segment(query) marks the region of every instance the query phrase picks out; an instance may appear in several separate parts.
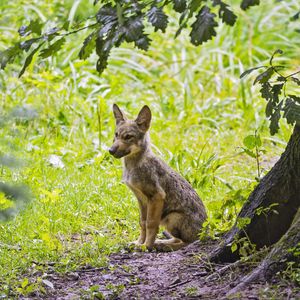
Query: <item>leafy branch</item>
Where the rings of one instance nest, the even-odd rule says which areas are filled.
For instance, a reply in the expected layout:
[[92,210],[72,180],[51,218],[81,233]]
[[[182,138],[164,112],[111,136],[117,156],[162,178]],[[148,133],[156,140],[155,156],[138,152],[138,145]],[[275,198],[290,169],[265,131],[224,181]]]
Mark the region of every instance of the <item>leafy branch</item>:
[[284,53],[279,49],[274,52],[269,61],[269,66],[261,66],[249,69],[241,74],[240,78],[242,78],[256,70],[261,69],[267,69],[258,75],[255,79],[253,84],[260,84],[261,88],[260,91],[261,95],[267,102],[265,113],[267,118],[270,120],[270,127],[269,125],[271,136],[277,133],[279,129],[279,121],[281,118],[285,118],[288,124],[295,125],[295,124],[300,125],[300,97],[295,94],[287,94],[286,91],[288,82],[299,87],[300,85],[300,80],[299,78],[300,70],[288,75],[284,76],[281,71],[285,67],[281,65],[274,65],[273,60],[275,55]]
[[[149,36],[145,31],[145,27],[152,27],[155,32],[160,30],[164,33],[168,25],[168,17],[164,10],[166,6],[180,15],[179,20],[179,28],[175,37],[176,37],[185,29],[190,27],[190,33],[191,43],[196,46],[200,45],[216,36],[216,29],[219,21],[231,26],[235,24],[237,17],[228,4],[221,0],[151,0],[147,1],[135,0],[107,0],[101,2],[102,4],[95,15],[88,17],[95,22],[86,26],[79,27],[83,22],[78,23],[70,31],[68,21],[61,26],[56,26],[43,33],[44,24],[37,20],[31,20],[29,24],[21,26],[18,31],[21,38],[26,39],[21,42],[17,42],[12,46],[0,53],[0,68],[4,70],[7,65],[13,63],[17,57],[23,57],[32,47],[33,49],[26,58],[18,77],[21,77],[32,61],[34,56],[39,53],[39,59],[45,59],[55,55],[64,45],[68,36],[77,34],[84,30],[91,30],[85,38],[82,46],[79,52],[79,59],[86,59],[95,51],[98,57],[96,65],[97,71],[101,74],[107,66],[111,49],[118,47],[123,43],[133,43],[135,47],[147,51],[151,43]],[[241,8],[245,10],[254,5],[258,5],[260,0],[241,0]],[[94,5],[101,1],[95,0]]]

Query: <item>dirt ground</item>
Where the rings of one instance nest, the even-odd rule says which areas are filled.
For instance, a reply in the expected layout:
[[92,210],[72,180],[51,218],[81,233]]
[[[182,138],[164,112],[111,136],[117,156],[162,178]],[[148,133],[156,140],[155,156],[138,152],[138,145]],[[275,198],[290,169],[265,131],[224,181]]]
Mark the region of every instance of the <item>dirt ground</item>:
[[63,275],[51,273],[43,277],[51,283],[46,285],[47,295],[37,295],[22,299],[125,299],[141,299],[145,300],[160,299],[252,299],[300,299],[300,290],[281,281],[277,281],[271,284],[261,283],[253,284],[240,293],[230,297],[225,296],[227,292],[236,285],[240,278],[249,271],[249,266],[243,264],[237,268],[230,269],[220,276],[216,272],[226,265],[210,265],[205,258],[205,253],[210,253],[214,245],[210,242],[203,245],[197,242],[181,250],[169,253],[125,252],[111,255],[108,266],[104,268],[92,268],[82,269],[75,272]]

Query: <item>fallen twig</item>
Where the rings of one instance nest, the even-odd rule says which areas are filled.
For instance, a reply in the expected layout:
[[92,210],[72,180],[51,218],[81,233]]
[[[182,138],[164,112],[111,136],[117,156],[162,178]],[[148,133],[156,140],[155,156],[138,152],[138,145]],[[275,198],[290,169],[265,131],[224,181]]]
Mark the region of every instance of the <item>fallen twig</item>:
[[191,279],[187,280],[181,282],[177,282],[179,283],[169,285],[167,288],[171,289],[185,284],[191,281]]
[[97,271],[102,271],[106,269],[105,267],[100,267],[96,268],[83,269],[77,270],[73,272],[85,273]]

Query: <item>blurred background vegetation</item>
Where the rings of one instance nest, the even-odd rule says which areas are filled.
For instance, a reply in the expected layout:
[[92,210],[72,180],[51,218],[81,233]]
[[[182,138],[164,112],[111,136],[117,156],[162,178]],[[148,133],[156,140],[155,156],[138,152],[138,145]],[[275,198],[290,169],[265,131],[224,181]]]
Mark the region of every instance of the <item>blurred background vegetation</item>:
[[[151,34],[152,44],[148,52],[134,49],[130,44],[113,50],[108,67],[100,78],[95,68],[96,56],[92,55],[88,60],[80,61],[77,57],[87,32],[72,36],[56,57],[46,59],[30,66],[21,79],[17,78],[22,61],[16,61],[0,72],[0,130],[1,182],[10,185],[26,185],[32,193],[25,192],[27,207],[18,206],[3,189],[0,193],[0,210],[4,212],[10,209],[13,215],[22,208],[19,214],[8,222],[0,224],[0,292],[21,285],[21,274],[41,272],[48,262],[58,271],[72,270],[84,265],[104,265],[108,254],[121,249],[137,236],[138,210],[135,198],[121,182],[122,167],[120,161],[113,158],[106,152],[113,139],[114,123],[111,108],[114,102],[134,117],[143,104],[148,104],[154,113],[151,134],[154,151],[192,183],[207,207],[209,218],[207,224],[208,234],[216,238],[231,227],[240,208],[258,179],[256,159],[247,154],[247,145],[242,142],[248,135],[259,134],[262,144],[258,150],[261,176],[265,174],[284,149],[292,129],[283,121],[278,135],[271,137],[268,130],[268,122],[264,116],[265,102],[259,96],[258,88],[252,86],[251,79],[239,80],[240,74],[248,68],[266,64],[273,52],[280,47],[285,53],[275,61],[288,66],[287,71],[294,72],[300,64],[299,49],[300,43],[299,24],[289,20],[299,9],[299,1],[266,1],[244,13],[239,7],[239,1],[230,1],[239,19],[233,29],[220,23],[217,37],[198,48],[190,44],[188,32],[183,32],[177,39],[173,38],[178,27],[176,16],[171,17],[166,34]],[[11,45],[12,41],[18,40],[18,28],[34,19],[38,18],[50,27],[58,23],[63,24],[67,19],[74,23],[94,14],[97,10],[92,1],[2,1],[0,5],[2,14],[0,21],[0,51]]]

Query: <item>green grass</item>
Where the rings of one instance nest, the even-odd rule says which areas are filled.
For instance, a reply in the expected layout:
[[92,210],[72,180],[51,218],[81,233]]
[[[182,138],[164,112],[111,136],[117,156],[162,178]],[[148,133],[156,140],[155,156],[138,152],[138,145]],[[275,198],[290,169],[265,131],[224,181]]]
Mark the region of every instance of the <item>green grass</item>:
[[[197,48],[189,44],[188,34],[172,40],[176,27],[171,26],[165,36],[152,34],[153,43],[149,53],[133,50],[131,46],[114,50],[109,63],[109,67],[100,79],[95,71],[95,56],[84,62],[74,59],[81,46],[75,38],[58,57],[32,66],[22,79],[17,79],[16,75],[20,68],[17,64],[9,66],[6,72],[0,71],[0,112],[8,117],[17,106],[36,110],[37,117],[30,120],[20,120],[11,118],[3,123],[0,129],[0,153],[10,154],[22,160],[24,166],[19,168],[0,167],[1,181],[26,184],[31,190],[31,203],[13,219],[0,225],[0,291],[12,286],[13,290],[20,285],[24,277],[35,272],[39,277],[47,268],[47,264],[53,263],[56,271],[64,272],[88,265],[97,266],[105,264],[109,254],[122,249],[138,236],[138,213],[137,202],[129,190],[121,181],[122,166],[120,161],[113,158],[106,152],[113,140],[114,122],[111,108],[114,101],[134,118],[143,104],[149,104],[153,113],[151,136],[155,152],[190,181],[205,203],[209,217],[210,234],[217,235],[231,227],[240,208],[256,182],[256,160],[242,153],[243,139],[257,129],[262,139],[265,152],[260,159],[263,167],[282,152],[292,130],[283,122],[280,133],[274,137],[270,137],[264,114],[265,102],[259,98],[257,88],[251,86],[251,80],[240,80],[239,75],[247,68],[266,63],[270,55],[278,48],[284,49],[292,71],[298,63],[295,49],[300,46],[298,34],[280,20],[286,12],[296,10],[296,3],[290,0],[288,5],[277,3],[275,7],[272,1],[266,1],[261,7],[242,14],[235,29],[219,26],[219,34],[215,40]],[[56,2],[31,6],[28,0],[17,3],[2,5],[6,13],[0,24],[3,39],[0,43],[0,50],[10,45],[11,36],[15,36],[15,29],[22,24],[21,19],[26,11],[31,15],[44,15],[46,19],[56,12],[58,7],[65,16],[68,10]],[[58,156],[64,164],[63,168],[54,167],[49,161],[52,154]]]

